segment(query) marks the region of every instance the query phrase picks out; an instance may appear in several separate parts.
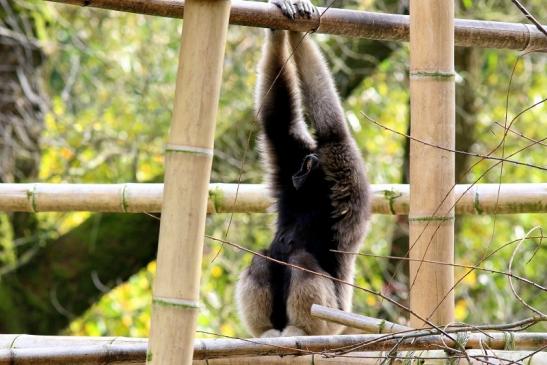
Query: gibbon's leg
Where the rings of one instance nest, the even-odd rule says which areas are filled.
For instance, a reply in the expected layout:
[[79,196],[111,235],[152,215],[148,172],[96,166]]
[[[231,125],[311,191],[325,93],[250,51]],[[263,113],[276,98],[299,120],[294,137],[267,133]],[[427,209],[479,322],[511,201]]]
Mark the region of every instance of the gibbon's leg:
[[270,288],[270,262],[262,257],[254,256],[250,266],[242,272],[236,287],[236,298],[239,316],[254,337],[276,337],[280,336],[280,331],[273,328],[270,318],[272,307],[272,294]]
[[266,40],[259,65],[255,106],[258,118],[263,127],[264,141],[264,149],[262,154],[268,166],[267,170],[271,175],[274,191],[278,191],[287,185],[292,186],[292,175],[298,171],[304,157],[312,152],[315,143],[309,134],[303,120],[297,75],[294,66],[294,62],[289,58],[287,32],[279,30],[267,30]]
[[[337,297],[334,282],[330,279],[294,268],[291,268],[291,276],[288,296],[287,301],[288,325],[282,332],[282,336],[314,335],[333,334],[340,332],[343,328],[343,326],[331,323],[311,316],[310,310],[312,304],[318,304],[330,307],[337,308]],[[301,250],[292,255],[289,260],[289,263],[317,272],[328,275],[319,265],[314,257],[308,252]]]

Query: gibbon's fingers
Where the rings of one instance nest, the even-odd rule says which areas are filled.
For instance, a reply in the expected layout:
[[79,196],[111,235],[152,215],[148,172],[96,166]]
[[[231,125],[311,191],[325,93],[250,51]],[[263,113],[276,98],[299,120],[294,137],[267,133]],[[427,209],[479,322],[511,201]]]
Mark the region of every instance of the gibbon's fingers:
[[298,13],[298,15],[302,17],[311,18],[312,14],[314,11],[314,7],[312,3],[308,0],[297,0],[293,2],[293,6],[297,9]]
[[271,3],[275,5],[279,8],[280,8],[283,14],[284,15],[289,18],[294,20],[296,16],[297,12],[293,4],[292,4],[290,0],[270,0],[270,4]]
[[309,14],[307,14],[306,9],[306,4],[302,1],[297,1],[295,4],[299,14],[302,17],[309,17]]

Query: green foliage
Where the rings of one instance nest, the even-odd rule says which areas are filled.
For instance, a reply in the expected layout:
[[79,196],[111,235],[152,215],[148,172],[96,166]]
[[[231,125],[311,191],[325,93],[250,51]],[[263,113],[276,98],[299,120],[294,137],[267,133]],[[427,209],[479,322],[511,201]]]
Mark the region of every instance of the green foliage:
[[7,214],[0,214],[0,267],[8,267],[15,264],[16,258],[14,245],[13,240],[13,234],[11,226],[10,226]]
[[[30,2],[34,8],[36,28],[48,54],[44,75],[52,102],[46,121],[41,179],[51,182],[105,182],[148,181],[160,178],[163,170],[163,146],[171,116],[181,23],[177,20]],[[232,26],[229,31],[217,129],[212,182],[259,182],[262,176],[255,146],[257,128],[252,107],[256,65],[262,40],[260,30]],[[362,112],[390,128],[406,133],[408,114],[407,49],[402,47],[377,67],[374,75],[365,79],[345,102],[348,122],[365,157],[371,181],[375,183],[400,182],[404,151],[404,138],[383,130],[367,121]],[[507,109],[509,121],[526,107],[546,97],[547,66],[543,55],[526,55],[518,62],[511,83],[511,95],[506,109],[506,94],[513,66],[517,60],[517,52],[482,50],[481,55],[481,80],[477,91],[480,107],[475,119],[480,132],[472,151],[486,154],[497,145],[504,132],[494,122],[504,123]],[[151,286],[155,265],[151,263],[139,273],[107,294],[82,317],[72,322],[66,334],[147,336],[150,316]],[[230,336],[247,335],[237,318],[234,303],[234,284],[240,272],[250,261],[250,255],[206,240],[202,274],[202,307],[198,320],[198,329]],[[473,271],[456,288],[456,315],[458,320],[479,323],[507,322],[531,315],[511,294],[506,276]],[[485,254],[547,222],[545,214],[505,216],[477,216],[458,218],[459,230],[456,247],[457,262],[476,265]],[[235,214],[227,239],[255,250],[266,247],[271,239],[272,215]],[[545,182],[545,172],[506,163],[477,180],[493,162],[481,162],[466,176],[469,182]],[[544,245],[536,251],[533,242],[527,242],[517,256],[513,271],[545,285],[547,252]],[[514,7],[502,7],[497,1],[483,2],[467,0],[461,5],[466,16],[511,21],[524,21]],[[374,216],[363,251],[379,255],[388,255],[394,217]],[[388,262],[384,259],[359,257],[356,285],[380,291],[386,279],[382,276]],[[544,138],[547,108],[543,103],[519,117],[513,127],[531,138]],[[353,309],[360,314],[375,315],[385,304],[377,298],[357,289]],[[531,304],[545,311],[546,293],[517,282],[518,293]],[[506,272],[514,244],[487,259],[483,266]],[[230,215],[208,216],[207,234],[224,238]],[[527,163],[545,165],[545,146],[537,145],[513,157]],[[83,219],[84,215],[43,215],[61,231],[67,230]],[[503,152],[506,157],[529,142],[509,134]],[[539,15],[546,15],[540,0],[530,4]],[[456,269],[456,276],[461,278],[465,270]]]

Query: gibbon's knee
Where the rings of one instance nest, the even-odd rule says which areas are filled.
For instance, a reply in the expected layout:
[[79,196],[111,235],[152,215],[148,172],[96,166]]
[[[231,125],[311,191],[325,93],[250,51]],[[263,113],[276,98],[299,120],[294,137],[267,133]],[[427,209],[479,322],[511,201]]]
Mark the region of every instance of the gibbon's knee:
[[[327,322],[311,316],[310,312],[312,304],[318,304],[330,307],[337,308],[337,296],[334,282],[331,279],[313,274],[296,268],[291,268],[291,276],[287,302],[288,323],[286,329],[288,335],[301,335],[298,330],[299,328],[309,335],[335,334],[340,332],[343,328],[343,326]],[[289,263],[316,272],[328,275],[319,265],[314,257],[308,252],[302,251],[291,256]]]
[[240,318],[241,318],[246,326],[253,336],[257,337],[261,336],[270,337],[275,337],[275,334],[269,332],[273,327],[270,318],[272,307],[272,296],[269,283],[270,279],[269,266],[269,262],[265,259],[258,256],[254,256],[250,266],[242,272],[238,281],[236,288],[236,300]]

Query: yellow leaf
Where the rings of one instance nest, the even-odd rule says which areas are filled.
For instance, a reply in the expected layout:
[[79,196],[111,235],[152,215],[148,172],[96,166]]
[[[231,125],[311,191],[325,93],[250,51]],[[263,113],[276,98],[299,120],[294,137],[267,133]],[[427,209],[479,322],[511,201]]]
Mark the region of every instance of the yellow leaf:
[[220,326],[220,330],[221,334],[226,336],[233,337],[235,336],[235,331],[233,327],[231,325],[227,324],[224,324]]
[[131,327],[133,321],[132,320],[131,316],[128,314],[124,314],[122,317],[122,323],[127,327]]
[[221,277],[223,273],[223,269],[219,266],[214,266],[211,270],[211,276],[214,278],[219,278]]
[[463,282],[464,283],[470,286],[474,286],[477,282],[477,277],[476,270],[474,270],[470,272],[464,277]]
[[74,154],[73,153],[69,148],[65,147],[63,147],[60,152],[60,153],[63,158],[67,159],[71,158]]
[[458,321],[464,321],[468,314],[468,309],[466,301],[463,299],[461,299],[456,302],[455,309],[455,319]]

